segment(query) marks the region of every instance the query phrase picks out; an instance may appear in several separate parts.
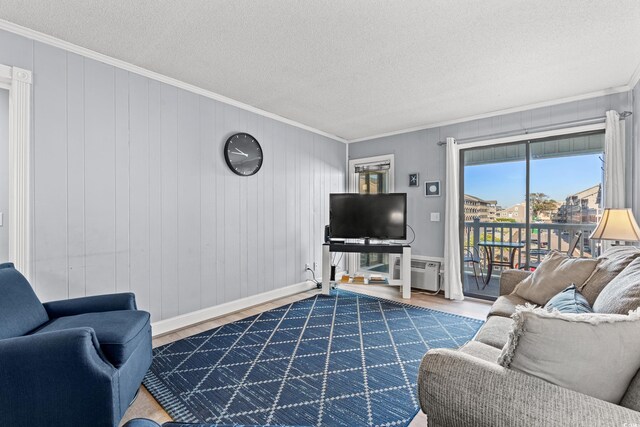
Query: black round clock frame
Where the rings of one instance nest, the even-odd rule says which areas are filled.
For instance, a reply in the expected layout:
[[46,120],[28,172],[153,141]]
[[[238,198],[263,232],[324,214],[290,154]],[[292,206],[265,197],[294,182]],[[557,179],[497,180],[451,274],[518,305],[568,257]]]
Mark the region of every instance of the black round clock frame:
[[228,138],[224,147],[224,156],[227,164],[231,171],[240,176],[251,176],[257,173],[261,168],[263,161],[263,154],[262,149],[259,143],[254,137],[247,133],[236,133]]

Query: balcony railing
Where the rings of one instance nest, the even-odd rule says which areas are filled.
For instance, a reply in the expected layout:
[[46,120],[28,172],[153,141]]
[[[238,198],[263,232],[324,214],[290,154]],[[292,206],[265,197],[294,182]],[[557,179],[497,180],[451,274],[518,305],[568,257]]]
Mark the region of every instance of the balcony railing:
[[[577,257],[596,257],[598,249],[588,237],[597,225],[593,223],[570,224],[562,223],[530,223],[530,240],[527,248],[526,224],[522,223],[498,222],[481,222],[477,217],[474,221],[465,222],[463,240],[465,248],[472,249],[482,260],[481,265],[485,268],[487,260],[483,259],[484,255],[478,246],[478,241],[520,243],[525,245],[516,256],[515,267],[520,268],[533,264],[539,263],[544,256],[552,250],[556,250],[567,253],[571,244],[582,231],[575,250],[571,255]],[[509,254],[506,250],[495,250],[495,258],[506,261]],[[500,268],[495,273],[499,274]]]

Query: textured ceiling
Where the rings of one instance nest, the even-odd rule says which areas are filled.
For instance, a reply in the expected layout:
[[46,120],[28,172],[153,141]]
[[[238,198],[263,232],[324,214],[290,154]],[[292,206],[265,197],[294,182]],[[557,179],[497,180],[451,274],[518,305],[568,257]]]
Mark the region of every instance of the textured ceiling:
[[393,1],[367,0],[264,1],[158,0],[0,0],[0,18],[171,77],[350,140],[597,91],[628,84],[640,62],[640,1],[636,0],[491,0]]

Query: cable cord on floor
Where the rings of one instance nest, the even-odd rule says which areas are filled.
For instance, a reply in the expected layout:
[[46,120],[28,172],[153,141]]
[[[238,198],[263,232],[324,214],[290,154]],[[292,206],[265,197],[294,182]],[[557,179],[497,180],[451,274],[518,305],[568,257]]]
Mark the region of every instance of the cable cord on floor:
[[312,275],[312,277],[311,281],[313,281],[319,289],[322,285],[321,282],[320,282],[316,279],[314,270],[309,267],[306,267],[305,271],[310,271]]

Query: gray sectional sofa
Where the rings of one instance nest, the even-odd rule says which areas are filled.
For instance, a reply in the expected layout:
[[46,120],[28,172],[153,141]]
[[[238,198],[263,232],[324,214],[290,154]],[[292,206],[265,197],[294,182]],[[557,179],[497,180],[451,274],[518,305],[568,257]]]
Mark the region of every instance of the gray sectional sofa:
[[[426,354],[420,367],[418,385],[421,408],[427,414],[429,426],[610,426],[640,426],[640,372],[635,376],[619,406],[557,385],[533,376],[500,366],[497,361],[512,329],[512,316],[516,307],[529,302],[513,293],[517,284],[532,273],[519,270],[508,270],[503,272],[500,283],[500,296],[493,305],[485,323],[473,340],[457,350],[443,349],[433,349]],[[634,259],[640,257],[640,250],[631,247],[615,249],[609,261],[603,260],[603,264],[609,269],[607,281],[623,270]],[[589,299],[597,299],[597,292],[592,291]],[[567,360],[567,369],[571,369],[571,361]]]

